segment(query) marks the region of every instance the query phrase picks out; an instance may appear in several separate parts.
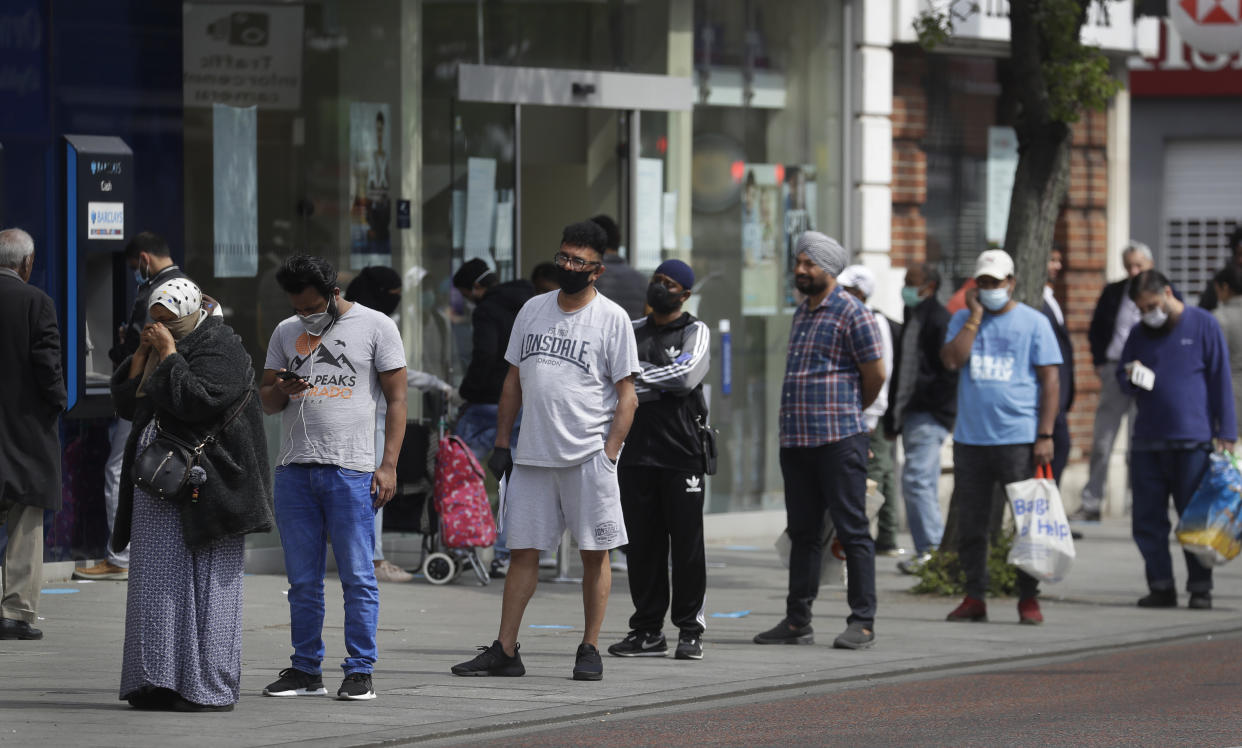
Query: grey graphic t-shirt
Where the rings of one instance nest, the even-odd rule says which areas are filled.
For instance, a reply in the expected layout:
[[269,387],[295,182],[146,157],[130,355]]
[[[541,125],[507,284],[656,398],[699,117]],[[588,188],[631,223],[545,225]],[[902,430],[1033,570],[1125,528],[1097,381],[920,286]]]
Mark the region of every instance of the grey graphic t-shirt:
[[513,460],[518,464],[548,467],[563,467],[581,464],[602,450],[618,403],[615,383],[641,371],[631,320],[620,306],[599,294],[584,308],[567,314],[557,304],[558,292],[539,295],[527,302],[518,313],[504,358],[519,369],[522,391],[522,431]]
[[378,373],[405,368],[404,349],[397,327],[386,315],[354,303],[320,338],[310,336],[295,315],[282,321],[272,334],[264,368],[271,370],[289,369],[303,376],[312,384],[312,388],[292,397],[281,415],[282,444],[277,463],[283,465],[297,462],[325,464],[371,473],[375,468],[375,422],[377,405],[384,397],[378,381]]

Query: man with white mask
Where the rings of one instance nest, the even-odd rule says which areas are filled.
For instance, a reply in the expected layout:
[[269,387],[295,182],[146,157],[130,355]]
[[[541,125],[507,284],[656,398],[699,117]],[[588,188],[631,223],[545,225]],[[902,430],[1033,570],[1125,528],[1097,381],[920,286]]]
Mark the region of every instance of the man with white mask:
[[[1130,332],[1113,374],[1124,395],[1135,397],[1137,412],[1131,446],[1130,475],[1133,492],[1132,535],[1143,558],[1149,594],[1136,601],[1139,607],[1158,608],[1177,607],[1177,593],[1169,547],[1169,498],[1180,518],[1208,469],[1213,446],[1232,453],[1237,434],[1228,347],[1218,321],[1210,313],[1177,300],[1168,279],[1156,270],[1145,270],[1134,277],[1127,294],[1137,308],[1141,321]],[[1185,550],[1189,609],[1211,609],[1212,568],[1201,563],[1196,555]]]
[[[940,356],[946,368],[959,372],[957,401],[959,405],[954,431],[954,503],[958,508],[958,552],[966,578],[964,602],[947,616],[949,621],[987,621],[984,596],[988,586],[987,556],[993,513],[1000,508],[993,502],[994,491],[1000,486],[1034,477],[1036,465],[1049,465],[1053,456],[1053,427],[1059,407],[1059,366],[1062,360],[1060,347],[1048,319],[1040,312],[1011,298],[1016,285],[1013,260],[1004,250],[987,250],[979,256],[974,277],[978,286],[966,293],[967,307],[952,316]],[[1036,625],[1044,621],[1036,598],[1039,584],[1033,576],[1018,570],[1019,623]]]
[[[267,414],[281,413],[282,444],[274,484],[276,518],[284,551],[291,613],[292,665],[263,691],[269,697],[325,694],[321,671],[326,541],[330,536],[345,597],[345,679],[336,695],[344,700],[374,699],[371,675],[375,663],[379,596],[372,558],[374,545],[374,511],[392,499],[396,489],[396,465],[406,427],[406,381],[404,349],[396,325],[382,313],[341,298],[335,267],[321,258],[299,255],[287,259],[275,278],[289,298],[295,314],[278,324],[269,344],[260,394]],[[376,408],[381,396],[387,402],[384,451],[377,468],[374,433]]]

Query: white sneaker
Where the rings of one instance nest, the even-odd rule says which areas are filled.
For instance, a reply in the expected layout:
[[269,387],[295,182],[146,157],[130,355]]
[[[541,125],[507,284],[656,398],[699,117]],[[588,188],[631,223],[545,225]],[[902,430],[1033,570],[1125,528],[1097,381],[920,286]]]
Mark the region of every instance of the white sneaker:
[[375,568],[375,575],[377,582],[396,582],[400,583],[413,581],[414,577],[412,574],[386,560],[382,560]]

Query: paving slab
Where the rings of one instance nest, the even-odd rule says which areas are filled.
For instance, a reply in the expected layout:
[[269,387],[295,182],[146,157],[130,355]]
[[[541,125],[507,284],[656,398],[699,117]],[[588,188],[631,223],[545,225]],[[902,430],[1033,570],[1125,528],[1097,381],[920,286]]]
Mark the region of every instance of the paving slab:
[[[1150,643],[1171,642],[1242,630],[1242,565],[1218,567],[1213,611],[1137,609],[1133,602],[1145,592],[1141,562],[1124,521],[1087,525],[1071,577],[1042,591],[1045,626],[1019,626],[1014,599],[989,601],[989,624],[949,624],[943,618],[958,600],[909,594],[914,579],[897,572],[895,559],[877,559],[878,617],[876,647],[858,652],[831,649],[831,641],[845,625],[845,590],[840,584],[825,584],[815,605],[817,643],[812,646],[757,646],[750,639],[783,617],[786,576],[768,538],[743,538],[708,546],[709,582],[704,660],[605,657],[605,680],[595,683],[570,680],[574,652],[583,632],[579,585],[541,582],[523,623],[522,654],[529,674],[519,679],[453,677],[448,669],[496,638],[502,581],[480,588],[467,577],[439,588],[419,579],[407,584],[382,585],[378,661],[374,681],[379,697],[371,702],[343,702],[327,698],[274,699],[260,692],[290,660],[287,585],[282,576],[247,576],[241,701],[233,713],[185,715],[137,712],[118,700],[126,583],[49,582],[44,588],[77,591],[43,596],[39,608],[45,639],[37,642],[0,641],[0,744],[123,746],[267,746],[296,742],[311,746],[354,746],[426,742],[456,735],[481,736],[498,729],[754,695],[755,699],[825,684],[865,685],[877,680],[1060,655],[1085,654]],[[329,578],[327,596],[325,683],[335,693],[343,650],[340,584]],[[625,636],[630,608],[626,575],[617,573],[600,648]],[[1178,579],[1186,578],[1180,552],[1173,550]]]

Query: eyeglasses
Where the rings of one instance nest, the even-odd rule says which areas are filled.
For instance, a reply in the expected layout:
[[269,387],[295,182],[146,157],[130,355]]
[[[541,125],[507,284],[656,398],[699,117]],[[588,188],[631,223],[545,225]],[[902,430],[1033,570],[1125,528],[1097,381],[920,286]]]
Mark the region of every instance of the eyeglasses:
[[589,261],[569,255],[563,252],[558,252],[553,256],[553,260],[556,265],[581,272],[601,265],[602,263],[593,261]]

